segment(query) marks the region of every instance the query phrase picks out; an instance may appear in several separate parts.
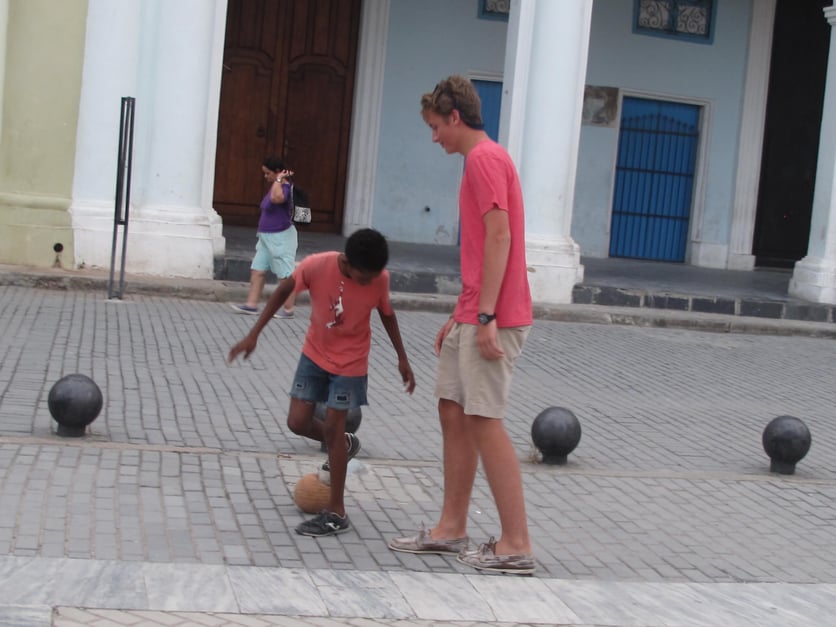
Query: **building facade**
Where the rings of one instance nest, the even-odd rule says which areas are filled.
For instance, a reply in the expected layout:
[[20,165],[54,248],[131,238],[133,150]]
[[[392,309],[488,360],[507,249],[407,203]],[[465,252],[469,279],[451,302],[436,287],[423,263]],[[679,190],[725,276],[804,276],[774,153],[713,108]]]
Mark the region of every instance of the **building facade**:
[[463,163],[442,154],[419,115],[419,97],[450,73],[469,75],[481,92],[488,125],[518,163],[527,206],[527,251],[535,300],[569,303],[573,286],[583,278],[582,256],[638,258],[749,271],[761,265],[794,265],[791,294],[815,302],[836,303],[836,136],[836,62],[828,63],[835,12],[830,2],[780,3],[775,0],[425,0],[361,0],[322,2],[303,0],[0,0],[0,34],[5,42],[0,63],[0,263],[109,268],[112,248],[120,98],[136,98],[127,271],[178,277],[212,278],[214,260],[224,252],[223,224],[252,224],[263,189],[259,163],[268,153],[282,156],[297,173],[297,184],[310,193],[315,231],[347,233],[371,225],[397,241],[454,245],[458,238],[457,191]]

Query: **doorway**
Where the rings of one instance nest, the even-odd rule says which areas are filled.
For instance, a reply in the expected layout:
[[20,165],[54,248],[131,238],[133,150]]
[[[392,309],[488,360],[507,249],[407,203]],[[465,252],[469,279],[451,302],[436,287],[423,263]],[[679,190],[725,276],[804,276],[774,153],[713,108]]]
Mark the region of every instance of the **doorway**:
[[752,251],[756,265],[792,268],[795,262],[806,255],[809,236],[831,27],[823,15],[822,8],[831,4],[829,0],[815,0],[802,2],[777,2],[775,17],[759,191]]
[[622,102],[609,251],[609,256],[676,262],[684,262],[689,229],[699,133],[700,107],[691,104],[631,97],[625,97]]
[[312,212],[312,223],[299,228],[308,231],[339,233],[342,228],[360,9],[360,0],[228,0],[215,173],[214,206],[226,225],[257,226],[260,201],[267,190],[261,171],[262,161],[269,155],[279,156],[295,174],[296,185],[307,193]]

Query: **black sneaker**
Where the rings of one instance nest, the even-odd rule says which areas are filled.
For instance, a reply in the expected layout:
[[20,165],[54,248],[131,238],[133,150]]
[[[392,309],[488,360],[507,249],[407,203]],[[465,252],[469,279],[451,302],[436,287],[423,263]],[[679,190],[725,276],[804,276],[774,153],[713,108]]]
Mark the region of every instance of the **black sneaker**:
[[335,513],[324,510],[312,519],[303,522],[296,527],[296,533],[305,536],[320,537],[340,534],[350,530],[350,524],[347,516],[341,517]]
[[[345,433],[348,442],[347,447],[347,461],[349,461],[357,455],[361,448],[361,444],[359,439],[354,433]],[[321,468],[324,472],[330,472],[330,467],[329,460],[326,459]]]

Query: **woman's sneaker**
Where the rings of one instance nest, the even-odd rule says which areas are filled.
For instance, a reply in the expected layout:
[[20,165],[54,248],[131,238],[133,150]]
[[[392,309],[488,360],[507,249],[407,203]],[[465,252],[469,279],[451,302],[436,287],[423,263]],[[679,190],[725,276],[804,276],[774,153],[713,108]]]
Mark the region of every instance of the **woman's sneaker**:
[[280,308],[273,318],[286,319],[290,319],[295,317],[295,311],[291,310],[289,311],[283,308]]
[[[354,433],[346,433],[347,445],[347,461],[349,461],[356,456],[361,448],[360,440]],[[322,471],[326,472],[330,472],[330,467],[329,460],[326,459],[321,468]]]
[[247,305],[243,304],[229,304],[236,312],[244,314],[252,315],[256,315],[259,313],[259,309],[256,307],[251,307]]
[[350,524],[347,516],[340,516],[335,513],[323,510],[317,516],[298,525],[295,530],[297,534],[314,537],[320,537],[340,534],[350,530]]

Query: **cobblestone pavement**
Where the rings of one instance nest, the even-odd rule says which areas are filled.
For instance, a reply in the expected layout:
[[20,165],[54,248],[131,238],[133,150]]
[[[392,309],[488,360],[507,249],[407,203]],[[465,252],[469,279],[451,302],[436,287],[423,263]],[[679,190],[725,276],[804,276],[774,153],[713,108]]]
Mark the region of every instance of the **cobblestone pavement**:
[[[302,517],[293,502],[293,485],[323,460],[318,447],[289,432],[284,423],[288,389],[307,323],[304,306],[295,319],[272,321],[249,362],[225,364],[227,349],[248,331],[255,318],[236,315],[223,303],[142,296],[109,302],[99,293],[0,286],[0,556],[390,573],[473,574],[453,559],[393,553],[386,548],[387,538],[436,519],[441,499],[440,436],[432,393],[435,362],[431,344],[445,314],[400,310],[398,319],[419,386],[412,398],[401,391],[393,351],[377,319],[374,323],[368,406],[358,432],[364,447],[352,466],[345,497],[354,532],[317,541],[292,532]],[[537,321],[519,363],[506,423],[522,460],[529,520],[539,567],[535,578],[601,582],[676,583],[836,584],[836,387],[833,382],[835,344],[829,339],[705,333],[683,330]],[[63,375],[75,372],[90,375],[102,388],[106,405],[84,438],[56,437],[46,401],[50,386]],[[582,422],[582,439],[565,466],[542,465],[530,440],[531,421],[543,408],[556,405],[570,408]],[[763,428],[775,415],[796,415],[810,427],[813,445],[792,476],[771,474],[761,442]],[[488,487],[480,473],[473,494],[470,535],[478,542],[499,531]],[[54,625],[117,624],[96,609],[54,608]],[[161,624],[239,624],[202,615],[184,615]],[[293,624],[290,618],[250,617],[240,624]],[[154,618],[137,612],[123,624],[153,624]],[[298,619],[306,624],[331,625],[329,619]]]

